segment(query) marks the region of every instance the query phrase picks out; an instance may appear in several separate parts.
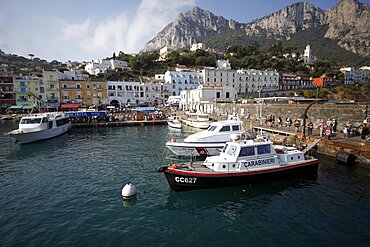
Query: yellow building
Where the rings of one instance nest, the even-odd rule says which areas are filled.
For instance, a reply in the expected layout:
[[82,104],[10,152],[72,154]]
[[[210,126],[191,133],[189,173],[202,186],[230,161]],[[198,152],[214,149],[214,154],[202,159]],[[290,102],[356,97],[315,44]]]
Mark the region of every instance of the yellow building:
[[16,105],[25,109],[31,109],[34,107],[38,106],[38,99],[45,101],[45,89],[43,79],[39,77],[23,76],[15,76],[13,81],[14,89],[16,96]]
[[63,104],[71,103],[80,105],[80,107],[98,106],[107,103],[107,81],[86,81],[64,80],[59,81],[60,96],[62,107],[63,109]]

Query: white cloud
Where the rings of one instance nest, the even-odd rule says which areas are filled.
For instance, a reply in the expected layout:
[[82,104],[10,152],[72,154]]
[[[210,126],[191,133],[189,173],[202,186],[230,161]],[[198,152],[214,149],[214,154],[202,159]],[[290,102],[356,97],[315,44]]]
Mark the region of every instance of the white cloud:
[[83,49],[87,52],[96,54],[97,57],[106,56],[113,52],[124,51],[125,53],[138,52],[144,47],[145,43],[151,39],[171,21],[175,18],[176,15],[186,7],[191,7],[195,5],[195,0],[181,1],[183,0],[142,0],[135,13],[131,14],[125,11],[116,16],[107,18],[103,21],[94,25],[92,16],[81,23],[67,25],[62,29],[64,39],[70,41],[77,43]]
[[130,51],[137,51],[143,48],[146,42],[152,38],[170,22],[183,8],[195,5],[195,1],[167,0],[143,0],[140,5],[137,13],[128,31],[128,36],[127,49]]

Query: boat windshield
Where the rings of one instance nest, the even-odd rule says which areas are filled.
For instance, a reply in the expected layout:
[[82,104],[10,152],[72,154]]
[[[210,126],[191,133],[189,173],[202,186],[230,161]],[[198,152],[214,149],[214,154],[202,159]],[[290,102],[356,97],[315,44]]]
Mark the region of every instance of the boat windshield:
[[216,126],[211,126],[206,130],[209,131],[213,131],[218,127]]
[[226,150],[228,146],[228,144],[226,144],[223,148],[221,152],[223,152],[223,154]]
[[42,118],[24,118],[26,119],[22,119],[20,123],[21,124],[37,124],[41,122]]

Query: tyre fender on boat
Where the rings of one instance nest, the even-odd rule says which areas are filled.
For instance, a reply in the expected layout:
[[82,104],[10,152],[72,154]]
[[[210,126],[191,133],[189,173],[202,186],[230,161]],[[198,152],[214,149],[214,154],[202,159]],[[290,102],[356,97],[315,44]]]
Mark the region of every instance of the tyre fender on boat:
[[167,170],[168,166],[162,166],[158,168],[157,171],[158,172],[165,172],[163,171]]

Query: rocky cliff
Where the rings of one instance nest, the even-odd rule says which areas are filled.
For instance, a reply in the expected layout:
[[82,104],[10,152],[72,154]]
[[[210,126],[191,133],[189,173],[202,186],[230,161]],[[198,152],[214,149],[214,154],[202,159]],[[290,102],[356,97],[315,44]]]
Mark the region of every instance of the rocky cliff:
[[164,46],[169,46],[175,49],[188,48],[194,43],[203,41],[208,36],[218,34],[224,34],[226,40],[226,36],[237,32],[238,37],[244,40],[256,40],[256,38],[279,40],[289,40],[292,35],[300,31],[310,30],[324,25],[328,25],[328,29],[324,37],[317,37],[336,40],[337,45],[351,52],[365,56],[370,54],[370,32],[369,28],[370,18],[370,13],[369,6],[361,3],[356,0],[342,0],[336,6],[331,9],[324,11],[307,2],[301,2],[290,5],[274,13],[246,24],[240,23],[233,20],[227,20],[221,16],[217,16],[206,10],[203,10],[197,7],[188,12],[179,14],[175,20],[169,24],[153,39],[146,44],[143,51],[147,51],[158,50]]
[[206,10],[196,7],[188,12],[179,14],[174,21],[169,24],[154,38],[145,45],[143,51],[147,51],[158,50],[164,46],[168,46],[177,49],[188,47],[192,44],[199,42],[200,38],[214,32],[219,33],[227,29],[236,29],[240,24],[232,20],[227,20],[221,16],[217,16]]
[[325,35],[326,38],[334,39],[338,39],[338,45],[354,53],[362,55],[370,55],[370,6],[359,2],[356,0],[342,0],[337,6],[325,12],[325,22],[330,26]]

